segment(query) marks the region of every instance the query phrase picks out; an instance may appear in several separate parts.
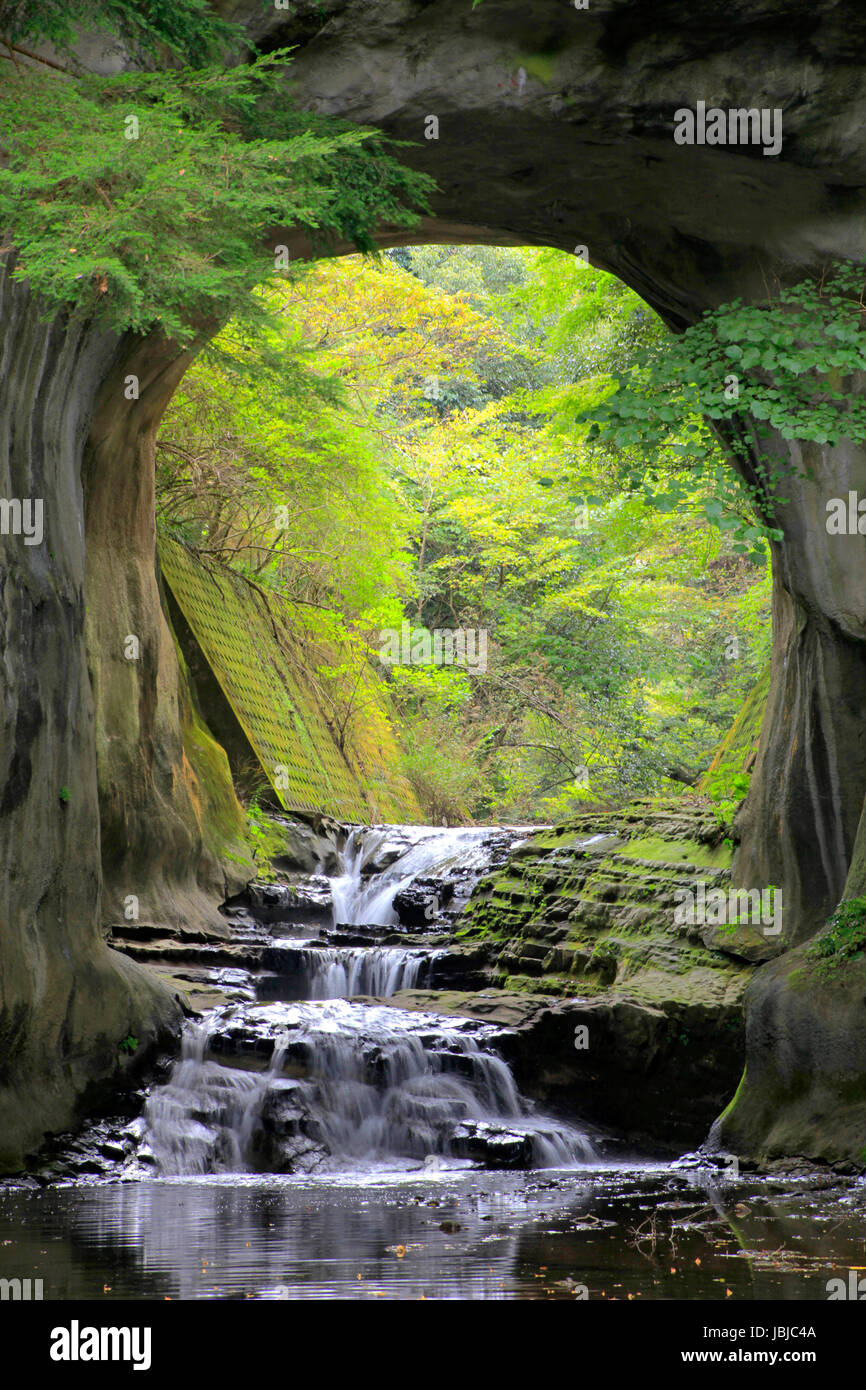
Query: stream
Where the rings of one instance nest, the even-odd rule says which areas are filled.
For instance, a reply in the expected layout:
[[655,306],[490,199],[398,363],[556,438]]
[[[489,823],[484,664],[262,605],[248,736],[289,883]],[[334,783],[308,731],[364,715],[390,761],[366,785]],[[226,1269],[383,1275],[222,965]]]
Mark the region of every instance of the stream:
[[519,1091],[502,1051],[505,1029],[482,1019],[387,1003],[401,991],[434,985],[446,959],[453,925],[480,874],[502,862],[527,831],[384,827],[352,830],[331,863],[291,883],[252,886],[248,901],[226,908],[240,964],[197,964],[189,977],[219,989],[221,1002],[186,1023],[179,1056],[142,1096],[136,1115],[98,1121],[60,1145],[40,1170],[0,1185],[0,1276],[43,1278],[46,1298],[528,1298],[824,1298],[827,1279],[861,1262],[865,1184],[811,1171],[793,1176],[732,1175],[718,1160],[695,1154],[665,1164],[569,1116],[547,1114]]

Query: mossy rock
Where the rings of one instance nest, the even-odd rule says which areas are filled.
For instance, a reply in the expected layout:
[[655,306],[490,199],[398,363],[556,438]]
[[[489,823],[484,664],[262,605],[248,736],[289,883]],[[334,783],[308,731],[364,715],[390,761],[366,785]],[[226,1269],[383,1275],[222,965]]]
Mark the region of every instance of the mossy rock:
[[760,734],[770,686],[770,663],[769,660],[742,706],[729,732],[717,747],[707,771],[698,783],[698,791],[708,795],[711,787],[729,785],[737,774],[750,774],[756,759]]
[[[690,1003],[699,998],[704,985],[709,1008],[742,996],[749,974],[748,964],[729,950],[703,940],[700,929],[687,930],[674,922],[675,888],[702,881],[727,886],[732,847],[724,842],[713,808],[702,799],[640,801],[615,812],[582,815],[566,824],[537,833],[522,845],[503,869],[478,883],[458,928],[460,939],[501,943],[497,977],[507,988],[548,990],[541,980],[562,974],[561,949],[570,951],[569,988],[596,993],[601,985],[655,999],[668,997]],[[550,982],[552,993],[564,985],[559,978]]]
[[866,954],[841,955],[829,969],[830,955],[814,951],[814,941],[799,946],[757,972],[747,990],[746,1066],[739,1088],[714,1128],[714,1138],[730,1151],[763,1162],[790,1156],[865,1167],[866,1135]]

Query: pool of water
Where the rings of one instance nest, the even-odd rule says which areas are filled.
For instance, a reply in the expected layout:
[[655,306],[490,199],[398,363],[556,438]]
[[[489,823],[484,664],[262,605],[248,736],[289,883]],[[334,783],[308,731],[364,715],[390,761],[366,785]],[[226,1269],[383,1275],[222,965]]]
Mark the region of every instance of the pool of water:
[[0,1278],[42,1278],[45,1299],[509,1299],[704,1300],[827,1299],[827,1280],[866,1266],[866,1184],[814,1174],[788,1179],[746,1176],[730,1182],[711,1169],[653,1167],[507,1173],[460,1171],[371,1172],[361,1178],[264,1178],[251,1175],[70,1184],[38,1189],[0,1188]]

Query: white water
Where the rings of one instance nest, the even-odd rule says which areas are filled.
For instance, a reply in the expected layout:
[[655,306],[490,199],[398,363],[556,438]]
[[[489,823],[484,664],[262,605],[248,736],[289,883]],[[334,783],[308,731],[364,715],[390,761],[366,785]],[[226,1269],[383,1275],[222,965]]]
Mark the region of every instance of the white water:
[[278,1039],[268,1071],[260,1073],[230,1069],[205,1059],[215,1016],[213,1012],[197,1023],[189,1022],[183,1031],[181,1056],[165,1085],[155,1088],[148,1099],[144,1114],[147,1142],[161,1172],[169,1175],[200,1174],[222,1171],[243,1171],[246,1167],[249,1144],[267,1089],[282,1069],[285,1052],[285,1038]]
[[304,946],[288,941],[283,944],[297,955],[297,972],[299,987],[304,998],[311,1000],[350,999],[360,995],[386,999],[400,990],[414,988],[437,953],[388,947],[350,948]]
[[490,831],[482,828],[438,829],[431,827],[407,828],[404,832],[418,837],[417,843],[380,874],[363,877],[364,867],[388,838],[387,831],[353,830],[341,855],[343,874],[331,879],[334,924],[391,926],[397,919],[393,906],[395,896],[419,877],[437,876],[456,866],[482,869],[488,857],[484,845]]
[[[446,1159],[459,1149],[460,1126],[467,1121],[531,1138],[533,1166],[571,1166],[592,1159],[592,1146],[578,1129],[535,1115],[520,1097],[508,1064],[483,1045],[488,1029],[474,1035],[465,1024],[435,1015],[334,1001],[324,1004],[273,1005],[214,1011],[205,1023],[187,1027],[182,1056],[166,1085],[154,1091],[146,1107],[147,1140],[163,1174],[247,1171],[252,1167],[251,1145],[269,1089],[279,1086],[284,1067],[303,1076],[291,1094],[304,1118],[302,1131],[326,1147],[332,1171],[442,1154]],[[208,1044],[216,1035],[226,1036],[239,1023],[278,1037],[269,1070],[257,1073],[227,1067],[206,1058]]]
[[[354,995],[385,997],[416,984],[436,952],[390,947],[330,947],[290,938],[273,941],[306,999],[296,1004],[242,1004],[211,1012],[202,1023],[187,1025],[180,1058],[166,1084],[153,1090],[145,1110],[145,1140],[163,1174],[293,1170],[295,1163],[325,1164],[340,1171],[410,1160],[477,1158],[498,1164],[508,1152],[537,1167],[570,1166],[592,1160],[593,1148],[580,1129],[541,1117],[519,1096],[509,1065],[496,1054],[497,1029],[463,1019],[350,1002]],[[489,858],[489,830],[401,829],[401,835],[416,842],[382,873],[363,875],[364,866],[381,850],[389,831],[352,831],[343,856],[343,873],[332,881],[335,923],[389,926],[395,895],[417,877],[438,877],[454,867],[483,869]],[[243,1060],[252,1058],[254,1064],[273,1047],[267,1071],[244,1069]]]

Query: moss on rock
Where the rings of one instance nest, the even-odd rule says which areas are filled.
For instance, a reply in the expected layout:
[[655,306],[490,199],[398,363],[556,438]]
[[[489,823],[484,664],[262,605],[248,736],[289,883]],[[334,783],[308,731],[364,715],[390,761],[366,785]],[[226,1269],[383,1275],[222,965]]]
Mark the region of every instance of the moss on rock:
[[706,772],[697,785],[701,793],[715,797],[719,793],[728,797],[735,789],[735,777],[750,774],[756,760],[762,724],[770,686],[770,665],[769,660],[751,691],[744,702],[730,730],[718,746]]
[[706,928],[675,923],[675,889],[703,883],[728,887],[731,856],[711,807],[698,799],[688,802],[644,802],[601,815],[588,813],[567,824],[532,836],[511,858],[503,870],[478,884],[461,920],[458,936],[465,940],[483,938],[497,947],[497,984],[522,989],[524,980],[544,981],[543,991],[568,995],[626,989],[631,997],[698,999],[714,1004],[742,992],[749,974],[745,966],[720,947],[708,947],[702,938]]
[[758,971],[747,990],[746,1067],[736,1094],[713,1128],[713,1139],[730,1151],[764,1163],[793,1156],[866,1168],[866,955],[861,948],[852,956],[846,949],[815,950],[818,943],[833,941],[831,932],[798,947]]
[[[533,1022],[520,1070],[523,1084],[549,1099],[574,1104],[590,1118],[640,1131],[650,1137],[699,1142],[740,1077],[743,1055],[743,996],[754,969],[741,955],[705,938],[713,929],[676,921],[676,890],[701,884],[729,888],[731,849],[712,804],[695,797],[674,801],[643,801],[614,812],[587,813],[564,825],[536,833],[512,854],[503,869],[478,883],[460,921],[459,939],[485,943],[497,997],[523,1000]],[[565,1021],[586,1023],[591,1040],[587,1056],[577,1055]]]

